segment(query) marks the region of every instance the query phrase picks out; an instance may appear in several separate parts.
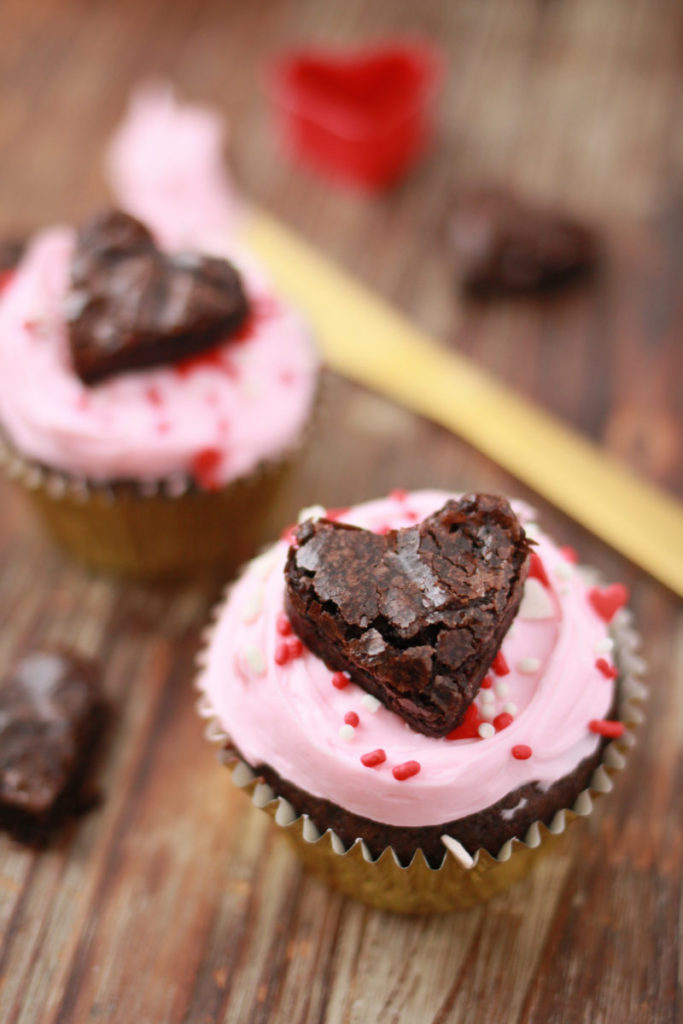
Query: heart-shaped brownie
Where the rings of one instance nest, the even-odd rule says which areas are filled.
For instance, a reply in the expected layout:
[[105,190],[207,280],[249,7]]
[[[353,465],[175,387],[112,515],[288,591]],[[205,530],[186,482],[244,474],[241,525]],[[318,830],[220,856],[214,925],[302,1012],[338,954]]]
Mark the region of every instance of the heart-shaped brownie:
[[331,670],[346,671],[356,683],[402,717],[413,728],[428,735],[443,736],[457,726],[480,686],[519,607],[528,568],[530,546],[522,527],[506,500],[498,496],[474,495],[448,501],[444,507],[414,526],[381,534],[324,519],[304,522],[297,530],[286,564],[286,609],[295,632]]
[[95,216],[79,231],[71,271],[71,290],[66,301],[70,346],[75,370],[88,385],[116,373],[170,363],[202,351],[238,329],[248,317],[249,307],[240,277],[234,267],[223,259],[188,253],[169,254],[159,251],[150,232],[139,220],[115,209]]

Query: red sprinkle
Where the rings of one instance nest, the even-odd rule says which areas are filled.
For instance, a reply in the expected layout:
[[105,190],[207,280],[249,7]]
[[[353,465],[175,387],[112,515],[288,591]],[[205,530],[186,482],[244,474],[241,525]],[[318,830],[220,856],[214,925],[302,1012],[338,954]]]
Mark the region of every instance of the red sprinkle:
[[290,659],[290,652],[288,646],[285,642],[279,642],[275,648],[274,657],[276,664],[281,666],[286,664]]
[[408,761],[396,766],[392,769],[392,773],[395,779],[399,781],[403,781],[419,773],[421,769],[420,762],[413,760]]
[[8,287],[14,275],[14,270],[8,270],[6,271],[0,271],[0,294],[6,288]]
[[148,386],[145,392],[146,397],[149,403],[157,407],[161,406],[163,403],[163,398],[157,387],[152,386]]
[[615,679],[618,675],[618,671],[616,667],[609,664],[605,658],[600,657],[596,660],[595,665],[598,670],[608,679]]
[[345,713],[344,720],[345,724],[347,724],[355,728],[359,725],[359,717],[357,713],[353,711]]
[[493,681],[491,676],[485,676],[481,683],[481,689],[490,689],[493,685]]
[[376,532],[381,535],[385,535],[389,533],[392,529],[394,528],[388,525],[383,525],[378,528]]
[[342,507],[330,508],[326,510],[326,517],[328,520],[335,521],[341,518],[349,513],[350,507]]
[[531,747],[525,744],[518,744],[513,746],[511,752],[513,757],[520,760],[525,760],[531,757],[532,753]]
[[479,713],[476,705],[473,703],[467,707],[461,723],[446,736],[446,740],[452,740],[474,738],[478,738]]
[[588,598],[590,603],[596,612],[605,622],[609,623],[619,609],[627,603],[629,596],[629,592],[626,586],[620,583],[616,583],[604,588],[594,587],[589,591]]
[[407,497],[408,492],[403,489],[394,489],[389,492],[389,497],[394,500],[398,502],[403,502]]
[[418,522],[419,516],[415,511],[411,510],[406,510],[404,514],[406,519],[410,522]]
[[504,655],[500,650],[496,656],[492,664],[493,671],[499,676],[503,676],[509,674],[510,670]]
[[363,754],[360,759],[364,766],[373,768],[377,767],[386,761],[386,754],[384,750],[380,748]]
[[531,552],[528,575],[529,577],[538,579],[545,587],[550,588],[550,583],[545,568],[539,556],[536,552]]
[[185,377],[199,369],[206,368],[227,372],[227,367],[224,358],[224,342],[222,341],[215,347],[177,361],[174,366],[175,371],[182,377]]
[[296,659],[302,656],[304,649],[302,641],[297,636],[286,641],[290,658]]
[[218,490],[219,484],[216,476],[216,472],[221,463],[222,459],[221,453],[217,449],[211,448],[205,448],[198,452],[193,461],[193,473],[198,484],[206,490]]
[[167,421],[159,421],[156,426],[158,433],[163,434],[168,433],[171,428],[171,424]]
[[335,672],[331,678],[332,685],[336,688],[340,690],[344,689],[349,683],[349,678],[342,672]]
[[513,716],[507,712],[502,712],[494,718],[492,723],[497,731],[500,731],[509,726],[514,720]]
[[565,560],[573,564],[578,564],[578,555],[576,551],[573,547],[569,546],[564,546],[559,549],[561,553]]
[[624,724],[620,721],[598,720],[591,720],[589,723],[589,730],[592,732],[608,738],[619,738],[624,734],[625,728]]
[[284,528],[281,534],[281,539],[285,541],[291,545],[294,542],[295,538],[294,536],[297,524],[292,524]]
[[290,621],[285,614],[278,614],[276,621],[276,631],[281,636],[289,636],[292,632],[292,626]]

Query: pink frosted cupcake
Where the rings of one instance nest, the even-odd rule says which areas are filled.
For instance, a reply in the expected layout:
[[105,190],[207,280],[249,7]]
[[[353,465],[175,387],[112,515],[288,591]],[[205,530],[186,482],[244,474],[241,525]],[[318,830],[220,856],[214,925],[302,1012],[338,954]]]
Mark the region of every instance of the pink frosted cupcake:
[[234,776],[292,837],[306,863],[334,886],[377,905],[411,911],[450,909],[483,900],[522,875],[571,817],[591,811],[590,789],[607,790],[637,714],[630,702],[642,692],[633,675],[638,668],[623,587],[599,588],[573,557],[539,530],[528,506],[485,496],[456,499],[440,491],[401,493],[338,513],[309,510],[301,526],[248,566],[217,613],[198,679],[202,711],[229,761],[237,765]]
[[[207,111],[176,107],[163,90],[139,98],[112,147],[113,176],[124,199],[146,223],[116,211],[92,219],[80,232],[62,226],[35,236],[0,301],[0,433],[7,468],[26,488],[47,524],[62,543],[95,567],[156,577],[242,561],[259,541],[260,522],[283,471],[299,447],[311,417],[319,364],[311,337],[299,318],[273,294],[266,277],[237,243],[233,224],[234,203],[217,161],[219,133]],[[156,143],[156,163],[140,162],[138,149],[146,126]]]

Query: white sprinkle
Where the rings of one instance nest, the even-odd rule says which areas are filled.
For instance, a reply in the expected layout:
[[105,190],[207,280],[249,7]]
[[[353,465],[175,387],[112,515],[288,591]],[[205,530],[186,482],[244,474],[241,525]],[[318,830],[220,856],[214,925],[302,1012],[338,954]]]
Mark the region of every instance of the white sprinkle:
[[243,654],[251,670],[257,675],[261,675],[265,673],[266,669],[266,665],[264,656],[260,648],[253,644],[249,644],[244,649]]
[[495,697],[491,689],[484,689],[480,691],[480,696],[481,700],[485,703],[494,703]]
[[526,657],[517,662],[516,669],[523,674],[534,674],[540,669],[540,659],[533,657]]
[[276,544],[263,554],[252,560],[249,567],[251,571],[261,580],[266,580],[282,557],[281,556]]
[[516,629],[514,625],[515,624],[511,625],[507,632],[506,637],[511,639],[515,637],[516,633]]
[[525,583],[522,600],[518,612],[520,619],[527,620],[537,620],[551,618],[554,613],[551,597],[539,580],[535,578],[528,578]]
[[297,519],[298,523],[302,523],[307,520],[311,520],[316,521],[326,516],[326,510],[323,506],[318,504],[303,508],[299,513]]
[[560,596],[565,597],[569,595],[570,591],[568,584],[564,584],[560,586],[559,591]]
[[614,649],[614,641],[609,637],[604,637],[595,644],[594,651],[598,654],[609,653]]
[[563,561],[555,567],[555,574],[560,580],[567,581],[572,577],[574,572],[573,566],[569,563]]
[[533,522],[530,522],[524,525],[524,529],[526,536],[532,540],[537,540],[540,531],[537,523]]
[[495,729],[493,725],[487,722],[481,723],[478,728],[478,732],[479,736],[483,739],[489,738],[495,735]]
[[502,711],[514,716],[518,713],[518,708],[516,704],[512,702],[507,702],[502,705]]
[[494,718],[496,713],[495,708],[493,704],[485,704],[480,707],[479,711],[480,717],[485,719],[490,720]]
[[253,589],[245,601],[242,607],[240,616],[243,623],[248,624],[252,623],[260,616],[263,606],[264,591],[262,585]]
[[494,684],[495,688],[495,692],[497,696],[501,698],[506,696],[509,692],[509,687],[507,683],[501,680]]
[[371,694],[365,694],[361,699],[361,704],[372,714],[376,713],[381,705],[381,702]]
[[355,736],[355,728],[349,724],[345,724],[340,727],[339,732],[340,738],[347,742],[353,740]]

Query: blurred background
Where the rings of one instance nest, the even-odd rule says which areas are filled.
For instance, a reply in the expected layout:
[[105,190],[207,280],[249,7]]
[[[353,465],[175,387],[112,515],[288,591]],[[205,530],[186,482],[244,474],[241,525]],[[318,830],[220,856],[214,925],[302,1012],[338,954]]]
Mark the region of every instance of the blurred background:
[[[682,228],[681,7],[675,0],[602,0],[440,3],[289,2],[151,2],[88,3],[75,0],[5,1],[0,59],[0,147],[0,231],[13,232],[82,217],[106,199],[101,166],[104,146],[134,86],[149,77],[172,80],[181,98],[215,106],[229,123],[229,159],[236,183],[248,199],[265,205],[435,334],[443,337],[607,446],[651,479],[680,488],[676,419]],[[268,60],[293,48],[336,48],[346,53],[402,36],[420,37],[442,48],[446,71],[436,98],[436,126],[432,146],[393,188],[370,195],[350,190],[281,157],[263,84]],[[459,297],[445,248],[444,229],[453,195],[463,185],[484,181],[520,189],[528,199],[567,209],[598,230],[608,254],[590,288],[570,288],[550,299],[472,305]]]

